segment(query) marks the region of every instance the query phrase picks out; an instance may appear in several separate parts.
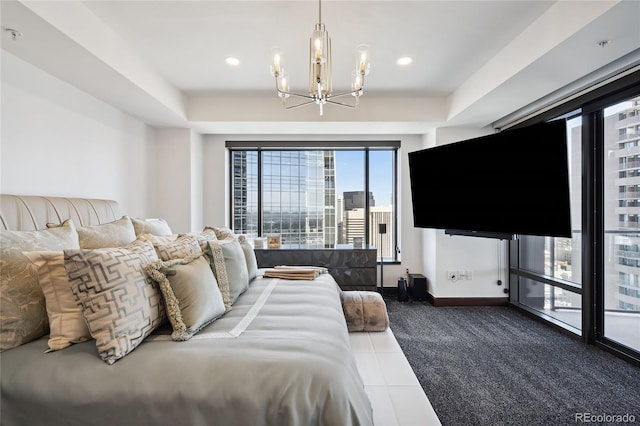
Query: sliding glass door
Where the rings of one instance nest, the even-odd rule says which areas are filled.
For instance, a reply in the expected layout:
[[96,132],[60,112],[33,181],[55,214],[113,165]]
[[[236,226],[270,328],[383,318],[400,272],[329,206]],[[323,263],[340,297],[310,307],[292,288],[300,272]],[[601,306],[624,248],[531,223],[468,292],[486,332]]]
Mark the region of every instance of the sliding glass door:
[[512,294],[512,299],[523,306],[565,326],[577,334],[581,334],[582,312],[582,227],[581,215],[582,195],[581,187],[582,161],[581,116],[576,113],[570,118],[559,118],[567,121],[567,145],[569,162],[570,180],[572,238],[563,238],[523,235],[518,237],[518,246],[517,259],[512,259],[511,266],[517,264],[519,271],[511,276],[512,288],[517,288],[517,294]]
[[572,239],[520,235],[510,243],[510,301],[516,306],[563,329],[582,336],[584,342],[597,345],[634,362],[640,362],[640,72],[635,71],[540,114],[522,126],[545,120],[567,119],[571,181]]
[[603,110],[604,148],[604,246],[603,312],[600,312],[604,326],[604,337],[634,350],[640,351],[640,97],[634,97],[608,106]]

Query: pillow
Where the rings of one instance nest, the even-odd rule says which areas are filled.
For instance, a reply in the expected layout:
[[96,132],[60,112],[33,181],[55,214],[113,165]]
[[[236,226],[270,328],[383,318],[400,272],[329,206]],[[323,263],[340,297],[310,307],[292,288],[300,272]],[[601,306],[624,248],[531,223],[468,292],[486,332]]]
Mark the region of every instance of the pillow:
[[130,218],[124,215],[121,219],[111,222],[103,224],[90,226],[86,226],[78,228],[78,233],[80,244],[80,248],[85,249],[91,249],[115,247],[122,247],[132,242],[137,238]]
[[203,252],[206,250],[208,240],[209,241],[215,241],[218,239],[215,232],[212,228],[205,227],[202,232],[198,233],[179,234],[182,235],[190,235],[195,237],[198,241]]
[[153,244],[165,244],[170,243],[174,241],[178,238],[180,234],[173,234],[169,235],[161,236],[145,233],[137,236],[138,239],[143,240],[149,241]]
[[[112,222],[101,224],[81,227],[77,229],[80,244],[80,248],[87,249],[115,247],[121,247],[132,242],[137,238],[130,217],[124,216],[120,219]],[[58,228],[61,224],[47,223],[47,228]]]
[[234,231],[229,228],[225,226],[221,227],[217,227],[205,226],[203,231],[209,230],[213,230],[216,235],[217,239],[221,240],[235,237],[235,235]]
[[96,341],[96,345],[101,358],[108,364],[112,364],[132,351],[154,330],[166,319],[161,295],[155,282],[149,277],[144,268],[149,263],[158,259],[152,244],[146,241],[138,240],[125,247],[115,248],[64,250],[65,267],[71,283],[71,289],[80,307],[91,335]]
[[248,273],[246,259],[242,248],[237,240],[233,238],[229,238],[224,240],[210,241],[207,244],[206,254],[212,270],[216,278],[220,288],[226,308],[229,309],[237,299],[248,287]]
[[49,332],[45,300],[43,292],[39,284],[37,272],[27,257],[22,254],[23,251],[44,250],[61,251],[66,248],[79,248],[78,235],[73,221],[67,220],[59,228],[33,231],[0,231],[0,350],[10,349],[44,336]]
[[171,235],[172,233],[171,229],[165,219],[158,218],[142,219],[131,218],[132,223],[135,231],[136,236],[144,234],[150,234],[158,236],[162,236]]
[[49,347],[52,351],[64,349],[74,343],[79,343],[92,339],[80,309],[71,290],[69,279],[65,268],[64,255],[62,251],[35,251],[22,253],[34,264],[37,270],[39,282],[45,297],[47,314],[50,328],[50,334],[48,342]]
[[196,237],[188,235],[181,235],[175,241],[153,243],[156,252],[161,259],[166,261],[173,259],[184,258],[190,255],[197,254],[202,254],[202,250]]
[[238,241],[240,244],[244,254],[248,272],[248,281],[251,282],[257,276],[258,268],[257,259],[253,248],[244,235],[238,236]]
[[147,265],[146,270],[153,279],[159,284],[164,300],[169,320],[173,328],[172,339],[178,341],[185,341],[189,339],[204,327],[214,321],[226,312],[226,308],[216,280],[208,263],[201,253],[182,259],[176,259],[164,262],[156,261]]

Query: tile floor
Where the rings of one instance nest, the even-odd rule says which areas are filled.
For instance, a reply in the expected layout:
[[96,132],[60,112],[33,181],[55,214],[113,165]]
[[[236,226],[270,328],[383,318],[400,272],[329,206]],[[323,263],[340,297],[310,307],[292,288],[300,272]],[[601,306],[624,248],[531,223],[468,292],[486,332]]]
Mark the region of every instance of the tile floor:
[[438,418],[394,336],[390,328],[383,332],[361,333],[355,332],[350,334],[350,340],[355,360],[373,407],[374,426],[437,426],[441,424]]

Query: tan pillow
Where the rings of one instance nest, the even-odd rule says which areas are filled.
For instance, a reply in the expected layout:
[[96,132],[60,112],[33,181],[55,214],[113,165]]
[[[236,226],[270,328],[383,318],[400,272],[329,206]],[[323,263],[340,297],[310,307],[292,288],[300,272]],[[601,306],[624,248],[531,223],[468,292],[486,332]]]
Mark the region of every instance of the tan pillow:
[[86,226],[78,228],[78,232],[80,248],[89,249],[116,247],[121,247],[130,243],[136,239],[135,231],[130,218],[125,216],[120,219],[115,221],[103,224],[90,226]]
[[132,223],[134,227],[135,233],[138,236],[145,234],[150,234],[158,236],[162,236],[171,235],[172,233],[171,229],[165,219],[160,218],[156,218],[142,219],[131,218]]
[[235,235],[234,231],[227,227],[226,226],[218,227],[205,226],[203,231],[212,230],[215,232],[217,239],[221,240],[229,238],[235,238],[236,235]]
[[214,241],[218,240],[215,232],[212,228],[206,227],[201,232],[197,233],[179,234],[180,236],[184,235],[188,235],[193,236],[197,239],[199,244],[202,251],[205,252],[207,245],[208,241]]
[[107,364],[112,364],[132,351],[154,330],[160,325],[166,317],[161,295],[156,283],[151,279],[144,269],[147,264],[158,259],[152,243],[138,240],[126,247],[88,250],[64,250],[65,265],[71,284],[71,289],[81,309],[91,335],[96,341],[96,346],[101,357]]
[[224,314],[226,310],[222,296],[215,278],[208,263],[201,253],[182,259],[176,259],[164,262],[160,261],[152,262],[146,266],[146,270],[159,285],[163,295],[168,316],[173,328],[172,339],[178,341],[188,340],[204,327],[211,323]]
[[165,261],[173,259],[185,258],[190,255],[197,254],[202,254],[202,251],[196,237],[188,235],[179,235],[176,240],[164,243],[160,242],[153,244],[160,259]]
[[43,291],[46,302],[46,307],[50,328],[50,334],[48,342],[49,348],[54,351],[63,349],[74,343],[79,343],[92,339],[80,309],[71,290],[69,279],[65,267],[63,251],[34,251],[23,253],[37,267],[39,283]]
[[162,236],[152,235],[154,234],[144,233],[146,234],[141,234],[136,237],[139,239],[148,241],[155,245],[156,244],[165,244],[173,242],[178,238],[180,234],[174,234]]
[[44,294],[39,284],[37,272],[27,257],[22,254],[23,251],[45,250],[60,251],[79,247],[78,235],[74,224],[68,219],[59,228],[33,231],[0,231],[0,350],[5,350],[13,348],[43,336],[49,332],[48,321]]

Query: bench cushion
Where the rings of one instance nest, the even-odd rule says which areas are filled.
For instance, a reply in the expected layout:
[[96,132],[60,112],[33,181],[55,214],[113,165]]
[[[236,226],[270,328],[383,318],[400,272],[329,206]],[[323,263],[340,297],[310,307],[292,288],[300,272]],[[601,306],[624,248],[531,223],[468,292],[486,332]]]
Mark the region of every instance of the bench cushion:
[[377,331],[385,331],[389,324],[389,320],[385,302],[379,293],[370,291],[341,291],[341,301],[349,332],[360,331],[366,332]]

